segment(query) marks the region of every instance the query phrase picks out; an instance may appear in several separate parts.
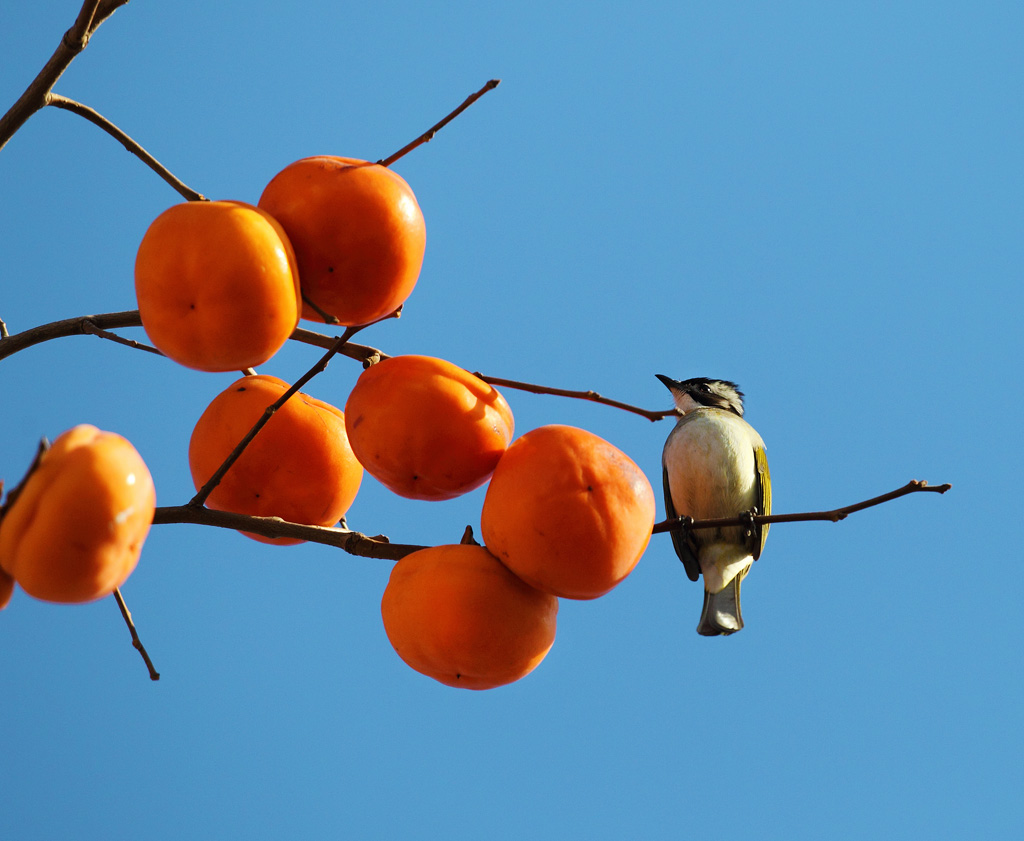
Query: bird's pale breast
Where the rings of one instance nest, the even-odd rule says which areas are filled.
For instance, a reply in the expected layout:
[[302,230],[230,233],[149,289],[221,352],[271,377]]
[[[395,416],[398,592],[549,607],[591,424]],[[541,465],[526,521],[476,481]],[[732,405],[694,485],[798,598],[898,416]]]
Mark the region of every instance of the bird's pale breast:
[[682,417],[665,444],[664,458],[670,480],[672,501],[678,515],[687,515],[697,519],[734,516],[756,505],[756,470],[754,456],[754,446],[763,446],[759,435],[740,417],[730,412],[712,408],[700,408]]

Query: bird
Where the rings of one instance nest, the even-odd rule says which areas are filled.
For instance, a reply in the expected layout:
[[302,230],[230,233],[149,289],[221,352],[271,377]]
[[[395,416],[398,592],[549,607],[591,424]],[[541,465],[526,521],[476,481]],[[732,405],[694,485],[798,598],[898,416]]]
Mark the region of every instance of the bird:
[[[684,516],[696,519],[726,518],[771,513],[771,483],[764,442],[754,428],[744,419],[743,394],[735,382],[701,377],[679,381],[658,373],[657,378],[669,389],[680,418],[666,440],[662,458],[666,514],[669,519]],[[696,632],[706,636],[729,635],[743,628],[740,600],[740,584],[762,552],[769,526],[756,524],[751,517],[749,525],[704,529],[671,531],[673,545],[691,581],[704,577],[704,604]]]

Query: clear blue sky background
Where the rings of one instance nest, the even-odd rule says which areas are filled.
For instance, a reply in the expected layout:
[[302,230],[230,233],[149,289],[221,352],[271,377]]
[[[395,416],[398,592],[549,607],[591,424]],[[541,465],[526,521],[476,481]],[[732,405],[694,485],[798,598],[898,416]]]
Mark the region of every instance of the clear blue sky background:
[[[748,394],[748,417],[767,441],[777,512],[841,506],[919,479],[955,485],[947,496],[915,495],[833,524],[777,525],[744,588],[745,631],[724,640],[697,636],[701,588],[687,580],[666,536],[656,536],[634,574],[602,600],[562,603],[557,642],[544,664],[520,683],[481,694],[447,688],[406,668],[387,643],[378,609],[390,566],[319,546],[267,547],[230,532],[184,525],[155,527],[124,593],[163,679],[151,684],[111,599],[79,608],[41,604],[18,592],[0,619],[0,834],[9,839],[576,838],[1018,838],[1022,836],[1021,425],[1024,9],[1019,2],[750,2],[294,3],[136,0],[111,17],[55,89],[99,109],[206,196],[253,201],[282,166],[313,153],[379,159],[405,144],[493,76],[503,84],[396,168],[417,192],[429,228],[424,272],[403,316],[363,335],[388,353],[428,353],[489,374],[599,392],[654,409],[670,405],[656,374],[734,378]],[[74,315],[133,308],[133,255],[149,222],[179,197],[109,137],[74,115],[53,110],[36,115],[0,154],[0,314],[13,332]],[[233,375],[200,374],[95,338],[72,338],[33,348],[0,363],[0,476],[19,479],[39,439],[85,421],[127,435],[152,467],[162,505],[191,496],[185,449],[195,419]],[[368,478],[349,516],[353,527],[403,542],[450,543],[479,518],[482,490],[448,504],[401,501]],[[607,407],[507,391],[520,432],[553,421],[584,426],[623,448],[660,485],[660,449],[670,428]],[[0,108],[14,102],[75,19],[78,0],[44,0],[0,7]],[[307,390],[341,407],[360,368],[340,358]],[[317,358],[313,348],[291,345],[262,370],[293,380]]]

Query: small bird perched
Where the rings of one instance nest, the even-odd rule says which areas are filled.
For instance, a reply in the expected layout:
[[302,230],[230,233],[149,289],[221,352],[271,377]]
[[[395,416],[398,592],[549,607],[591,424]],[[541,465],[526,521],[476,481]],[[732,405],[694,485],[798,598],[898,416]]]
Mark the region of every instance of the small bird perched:
[[[663,452],[663,475],[667,518],[686,516],[696,519],[731,518],[747,513],[771,514],[771,485],[764,444],[759,434],[743,419],[743,394],[734,382],[701,378],[678,381],[660,374],[656,375],[669,390],[681,417],[667,439]],[[691,581],[703,574],[705,591],[703,608],[697,630],[702,635],[728,635],[743,628],[740,606],[740,583],[761,554],[769,526],[750,525],[671,532],[674,547]]]

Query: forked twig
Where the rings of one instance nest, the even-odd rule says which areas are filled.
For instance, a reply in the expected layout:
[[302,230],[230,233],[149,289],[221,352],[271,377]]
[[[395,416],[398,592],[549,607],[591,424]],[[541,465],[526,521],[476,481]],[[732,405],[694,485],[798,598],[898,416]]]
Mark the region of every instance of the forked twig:
[[113,594],[126,624],[130,632],[133,646],[141,655],[147,667],[151,681],[159,681],[160,675],[156,670],[148,653],[140,639],[133,621],[132,615],[127,606],[119,589],[114,589]]
[[912,480],[907,484],[895,490],[864,501],[828,511],[765,515],[739,515],[735,517],[697,520],[686,517],[671,518],[655,524],[651,532],[655,534],[676,530],[694,530],[720,528],[732,526],[757,525],[793,522],[820,521],[836,522],[845,519],[848,515],[895,499],[915,492],[930,492],[943,494],[953,486],[949,483],[933,486],[922,480]]
[[73,60],[87,45],[91,37],[102,23],[119,7],[126,4],[129,0],[85,0],[72,27],[65,32],[53,54],[16,102],[0,119],[0,150],[31,116],[46,106],[47,95]]
[[81,316],[71,318],[45,324],[11,335],[0,337],[0,360],[27,348],[51,340],[71,336],[92,334],[107,338],[95,330],[105,331],[116,328],[143,326],[137,310],[128,311]]
[[144,351],[161,356],[166,356],[163,352],[156,348],[147,344],[123,337],[117,334],[99,327],[91,320],[85,319],[82,324],[83,332],[87,334],[96,336],[135,349]]
[[415,148],[433,139],[437,132],[479,99],[485,94],[500,84],[501,79],[491,79],[481,89],[471,95],[458,107],[416,139],[388,157],[377,161],[380,166],[388,167]]

